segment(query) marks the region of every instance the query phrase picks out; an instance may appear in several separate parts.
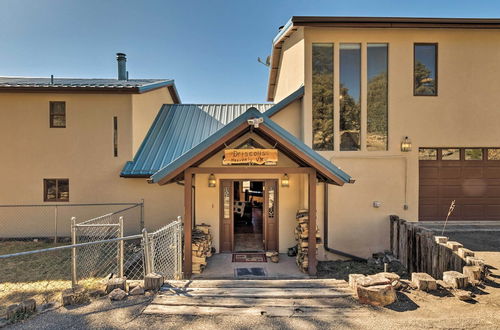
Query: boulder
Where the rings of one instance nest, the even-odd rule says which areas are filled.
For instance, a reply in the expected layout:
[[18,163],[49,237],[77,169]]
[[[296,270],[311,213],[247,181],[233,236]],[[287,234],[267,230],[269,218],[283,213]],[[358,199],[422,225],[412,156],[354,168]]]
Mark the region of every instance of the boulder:
[[468,301],[473,300],[474,296],[471,292],[464,290],[453,290],[453,295],[459,299],[460,300],[464,301]]
[[36,310],[36,303],[35,299],[29,299],[24,301],[20,304],[22,309],[23,313],[34,313]]
[[391,285],[378,285],[365,287],[358,284],[357,289],[357,296],[360,303],[367,304],[374,306],[385,306],[390,304],[396,301],[396,293],[394,287]]
[[468,277],[463,274],[459,272],[453,271],[448,271],[443,273],[443,281],[450,285],[452,288],[457,289],[462,289],[468,286]]
[[357,280],[366,276],[362,274],[349,274],[349,285],[356,293],[357,284]]
[[106,292],[107,294],[111,293],[114,289],[118,288],[126,292],[128,290],[127,285],[127,281],[126,277],[121,277],[123,278],[118,277],[114,277],[109,279],[106,286]]
[[7,308],[6,317],[7,319],[12,320],[16,319],[18,316],[22,314],[22,308],[21,304],[12,304],[14,305],[9,305]]
[[143,295],[145,292],[144,288],[142,286],[138,285],[139,286],[135,286],[134,288],[129,291],[129,295],[133,296],[138,295]]
[[417,289],[424,291],[432,291],[437,289],[437,285],[436,281],[433,277],[426,273],[412,273],[412,280],[413,284],[417,287]]
[[113,301],[119,301],[124,299],[127,297],[127,293],[123,290],[119,288],[116,288],[108,294],[108,297]]
[[435,242],[439,244],[442,243],[444,244],[447,243],[448,239],[448,237],[442,236],[434,236]]
[[378,274],[374,275],[369,275],[365,277],[362,277],[357,280],[357,285],[360,286],[367,287],[379,285],[384,285],[391,284],[391,280],[386,278],[385,276]]
[[79,285],[75,285],[75,286],[76,287],[67,289],[62,292],[62,302],[63,306],[84,304],[90,302],[90,298],[85,288]]

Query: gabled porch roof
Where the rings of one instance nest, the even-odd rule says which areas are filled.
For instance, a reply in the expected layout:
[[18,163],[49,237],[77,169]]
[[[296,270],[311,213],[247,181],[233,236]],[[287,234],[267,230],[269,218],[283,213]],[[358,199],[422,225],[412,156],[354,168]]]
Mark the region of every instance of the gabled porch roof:
[[[183,179],[184,170],[190,167],[196,166],[222,149],[228,144],[252,130],[253,132],[270,141],[276,143],[276,148],[280,150],[292,158],[302,167],[310,167],[315,168],[319,179],[325,182],[338,185],[342,185],[351,181],[351,177],[277,124],[266,115],[254,108],[250,108],[237,118],[205,139],[188,151],[152,175],[149,181],[161,185]],[[263,118],[263,122],[256,128],[249,124],[248,119]]]

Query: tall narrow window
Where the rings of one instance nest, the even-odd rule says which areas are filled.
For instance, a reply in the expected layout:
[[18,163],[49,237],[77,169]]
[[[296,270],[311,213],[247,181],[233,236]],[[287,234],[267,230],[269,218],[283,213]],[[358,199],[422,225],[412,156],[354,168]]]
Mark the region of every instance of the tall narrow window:
[[333,82],[333,44],[329,43],[317,43],[312,45],[312,82],[313,90],[312,94],[313,132],[313,149],[318,150],[333,150],[334,146],[334,136],[333,113],[334,109],[333,102],[333,95],[334,91]]
[[368,44],[367,48],[367,136],[366,140],[367,146],[367,150],[387,150],[388,146],[388,44]]
[[340,144],[340,150],[351,151],[356,150],[360,150],[361,116],[360,88],[361,82],[361,49],[360,44],[341,44],[340,47],[340,135],[341,139]]
[[437,44],[428,44],[418,43],[414,45],[414,96],[437,96]]
[[69,179],[44,179],[44,201],[49,202],[58,202],[56,201],[69,202]]
[[118,120],[116,116],[114,116],[113,119],[113,147],[114,157],[118,157]]
[[56,101],[52,101],[49,103],[50,113],[50,127],[53,128],[65,128],[66,126],[66,115],[65,102]]

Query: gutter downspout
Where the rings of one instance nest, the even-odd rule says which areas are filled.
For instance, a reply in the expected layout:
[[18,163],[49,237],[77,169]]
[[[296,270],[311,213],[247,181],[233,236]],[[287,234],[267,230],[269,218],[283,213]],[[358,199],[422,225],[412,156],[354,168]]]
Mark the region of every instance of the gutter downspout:
[[341,251],[328,247],[328,209],[329,211],[328,204],[329,200],[328,193],[328,185],[325,181],[324,186],[324,199],[323,208],[324,212],[323,216],[324,228],[324,249],[329,252],[332,253],[345,257],[349,258],[356,261],[366,261],[366,259]]

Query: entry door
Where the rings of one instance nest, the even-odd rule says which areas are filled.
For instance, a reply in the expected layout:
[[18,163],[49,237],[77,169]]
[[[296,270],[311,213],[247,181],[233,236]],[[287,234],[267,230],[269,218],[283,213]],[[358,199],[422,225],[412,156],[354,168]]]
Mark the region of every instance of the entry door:
[[221,212],[220,217],[221,221],[220,228],[220,252],[233,252],[233,196],[233,180],[221,180],[220,212]]
[[265,197],[263,209],[264,225],[264,245],[266,251],[278,251],[278,201],[277,180],[266,180],[264,183]]

